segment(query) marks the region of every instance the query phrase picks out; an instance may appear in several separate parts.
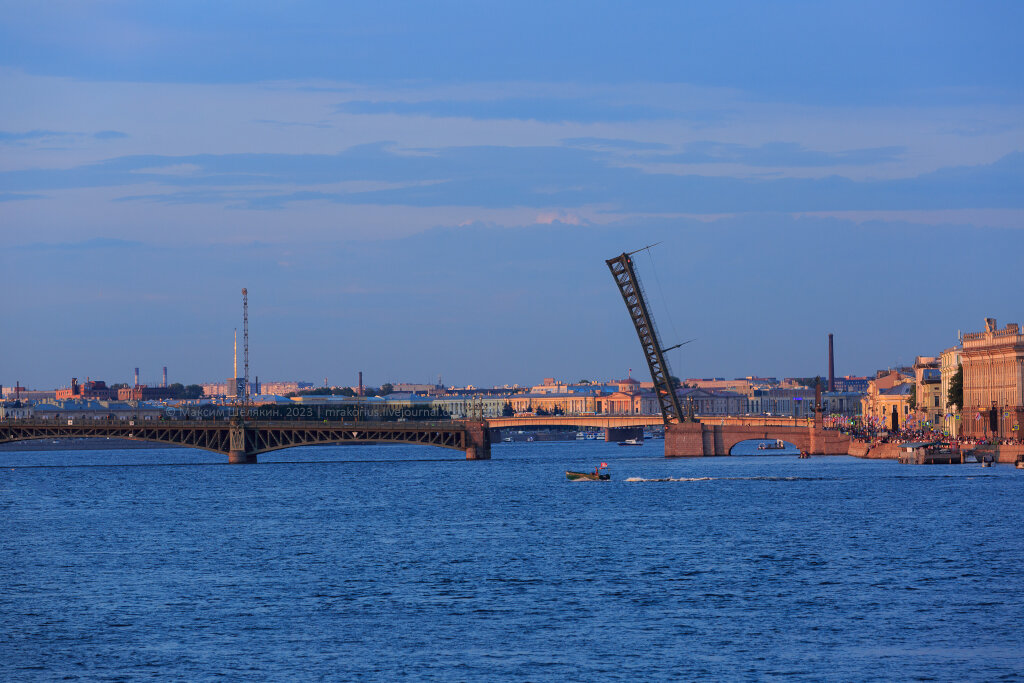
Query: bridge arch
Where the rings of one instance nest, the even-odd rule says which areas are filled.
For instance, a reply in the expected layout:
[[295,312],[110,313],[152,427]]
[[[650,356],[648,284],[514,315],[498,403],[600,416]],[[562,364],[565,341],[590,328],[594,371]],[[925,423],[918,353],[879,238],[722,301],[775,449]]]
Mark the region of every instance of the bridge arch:
[[763,427],[733,427],[728,429],[716,430],[716,453],[731,455],[735,446],[740,443],[753,440],[768,442],[779,440],[792,445],[799,450],[810,451],[811,444],[809,430],[805,428],[791,428],[767,426]]
[[[789,439],[780,437],[764,439],[760,438],[748,439],[737,441],[729,448],[728,455],[791,455],[797,453],[801,450],[798,446]],[[762,449],[757,448],[762,444],[766,446]],[[776,444],[781,442],[782,446],[780,449]]]

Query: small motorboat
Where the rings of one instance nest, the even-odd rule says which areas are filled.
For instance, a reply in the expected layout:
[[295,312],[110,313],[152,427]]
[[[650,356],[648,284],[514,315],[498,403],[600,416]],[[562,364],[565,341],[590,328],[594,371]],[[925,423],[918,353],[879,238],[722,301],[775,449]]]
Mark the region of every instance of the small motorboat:
[[592,472],[580,472],[566,471],[566,476],[569,481],[610,481],[610,474],[601,471],[609,466],[603,462]]
[[644,442],[642,438],[630,438],[618,443],[619,446],[642,446]]
[[807,459],[811,456],[810,455],[807,451],[801,450],[799,457],[799,459]]

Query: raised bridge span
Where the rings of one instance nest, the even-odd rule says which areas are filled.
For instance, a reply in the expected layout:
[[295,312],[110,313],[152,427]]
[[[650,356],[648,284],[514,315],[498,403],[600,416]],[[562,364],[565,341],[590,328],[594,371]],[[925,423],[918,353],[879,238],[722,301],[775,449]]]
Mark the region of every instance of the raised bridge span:
[[[579,428],[630,429],[664,424],[661,417],[643,415],[591,416],[496,417],[476,421],[468,420],[390,422],[236,421],[24,420],[0,420],[0,443],[25,440],[93,437],[138,440],[202,449],[226,455],[230,463],[255,463],[259,454],[295,446],[340,443],[396,443],[433,446],[463,451],[469,460],[489,459],[491,455],[490,428],[563,426]],[[742,441],[756,439],[782,439],[812,454],[847,453],[849,438],[836,432],[822,429],[820,420],[768,417],[705,417],[700,421],[668,425],[665,434],[665,457],[728,456],[733,446]]]

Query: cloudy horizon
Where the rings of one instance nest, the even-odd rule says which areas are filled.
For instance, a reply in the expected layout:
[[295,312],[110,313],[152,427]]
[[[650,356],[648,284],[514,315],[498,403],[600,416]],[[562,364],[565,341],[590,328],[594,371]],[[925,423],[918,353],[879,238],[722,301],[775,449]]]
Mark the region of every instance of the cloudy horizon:
[[1015,3],[723,4],[714,8],[609,3],[511,6],[388,2],[357,8],[307,2],[153,6],[125,2],[53,3],[43,8],[4,1],[0,44],[0,199],[4,271],[8,278],[0,383],[52,387],[84,375],[124,382],[133,367],[171,367],[171,381],[217,381],[229,372],[231,329],[240,325],[239,289],[251,292],[253,366],[262,379],[349,382],[362,369],[370,384],[434,379],[483,385],[638,374],[644,361],[603,259],[657,241],[663,244],[638,261],[663,334],[699,340],[671,358],[677,376],[808,375],[823,371],[826,333],[836,332],[838,372],[857,375],[940,352],[988,316],[1022,323],[1019,256],[1024,240],[1024,92],[1018,29],[1024,10]]

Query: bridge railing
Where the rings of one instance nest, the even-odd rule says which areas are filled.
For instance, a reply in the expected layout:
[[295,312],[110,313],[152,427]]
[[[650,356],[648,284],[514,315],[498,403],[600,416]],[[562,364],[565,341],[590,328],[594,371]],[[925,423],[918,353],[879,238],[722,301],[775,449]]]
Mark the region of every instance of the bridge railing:
[[[185,420],[181,419],[105,418],[68,417],[46,419],[32,418],[0,418],[0,425],[27,427],[85,427],[89,426],[104,427],[176,426],[218,425],[233,424],[236,420],[229,418],[212,418]],[[400,430],[435,429],[448,429],[465,427],[467,420],[427,421],[371,421],[297,420],[262,421],[248,420],[244,424],[250,427],[281,428],[294,428],[298,426],[325,426],[341,428],[384,428]]]

